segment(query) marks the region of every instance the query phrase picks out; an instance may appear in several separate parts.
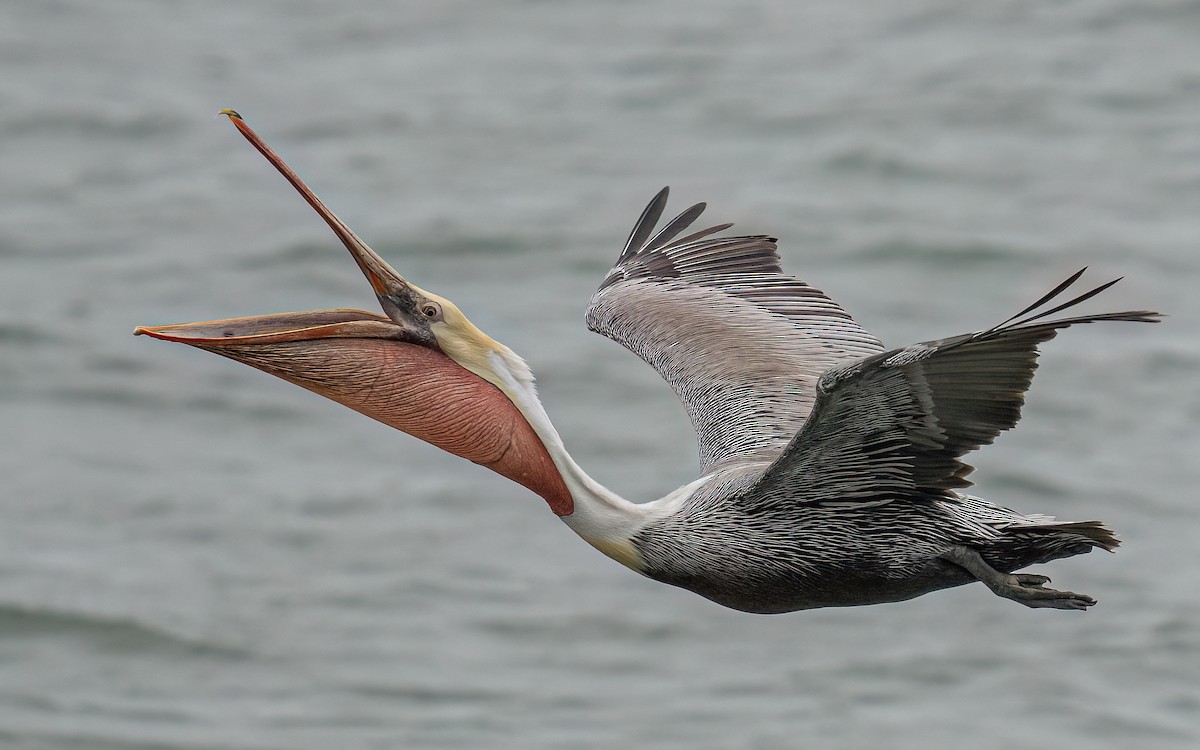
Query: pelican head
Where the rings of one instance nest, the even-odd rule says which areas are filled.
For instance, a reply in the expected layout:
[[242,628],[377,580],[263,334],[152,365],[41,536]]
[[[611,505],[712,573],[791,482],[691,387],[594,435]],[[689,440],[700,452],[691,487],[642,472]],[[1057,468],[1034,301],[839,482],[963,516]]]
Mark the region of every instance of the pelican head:
[[239,361],[306,388],[425,441],[494,470],[541,495],[557,515],[570,515],[573,505],[571,495],[544,444],[517,403],[515,386],[532,379],[520,358],[476,328],[453,302],[409,283],[342,222],[250,128],[234,110],[223,110],[241,132],[284,176],[327,223],[349,251],[373,289],[384,315],[351,309],[320,310],[137,328],[134,333],[186,344]]

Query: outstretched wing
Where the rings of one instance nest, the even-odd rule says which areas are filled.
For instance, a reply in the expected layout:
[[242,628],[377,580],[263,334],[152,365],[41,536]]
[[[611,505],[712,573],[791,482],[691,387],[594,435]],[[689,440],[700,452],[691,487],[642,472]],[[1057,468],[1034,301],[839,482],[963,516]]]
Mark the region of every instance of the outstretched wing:
[[821,291],[782,273],[775,238],[765,236],[713,237],[732,225],[723,224],[676,239],[702,212],[706,204],[694,205],[654,234],[669,191],[665,187],[644,210],[616,263],[591,300],[585,317],[589,328],[625,346],[653,367],[672,387],[686,407],[698,436],[702,474],[733,460],[773,460],[799,430],[812,409],[818,377],[829,368],[882,351],[882,345]]
[[959,457],[993,441],[998,434],[1016,424],[1036,366],[1037,345],[1054,337],[1059,330],[1075,324],[1112,320],[1158,322],[1158,312],[1136,311],[1081,316],[1044,322],[1034,322],[1088,299],[1115,283],[1110,282],[1050,310],[1032,314],[1080,278],[1081,270],[1025,311],[988,330],[890,351],[827,371],[817,383],[817,400],[809,421],[743,499],[751,505],[780,502],[863,507],[905,500],[954,499],[952,489],[967,486],[971,467]]

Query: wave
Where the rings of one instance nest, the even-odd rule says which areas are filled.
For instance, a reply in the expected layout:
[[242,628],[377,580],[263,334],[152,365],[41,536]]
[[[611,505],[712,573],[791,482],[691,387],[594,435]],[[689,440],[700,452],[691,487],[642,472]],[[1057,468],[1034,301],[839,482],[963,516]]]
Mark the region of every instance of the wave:
[[0,603],[0,639],[59,637],[82,641],[107,651],[143,652],[156,652],[183,655],[243,659],[249,654],[241,648],[181,633],[126,617],[49,608],[11,603]]

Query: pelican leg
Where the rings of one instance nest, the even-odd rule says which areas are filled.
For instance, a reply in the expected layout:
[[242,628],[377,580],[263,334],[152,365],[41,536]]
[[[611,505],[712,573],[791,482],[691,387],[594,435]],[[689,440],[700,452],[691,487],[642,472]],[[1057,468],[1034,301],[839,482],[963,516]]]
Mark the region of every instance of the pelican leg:
[[1013,600],[1032,608],[1048,608],[1084,610],[1095,604],[1096,600],[1086,595],[1065,591],[1059,591],[1045,588],[1044,584],[1051,582],[1048,577],[1034,574],[1004,574],[987,564],[976,550],[963,546],[956,546],[940,557],[963,568],[999,596]]

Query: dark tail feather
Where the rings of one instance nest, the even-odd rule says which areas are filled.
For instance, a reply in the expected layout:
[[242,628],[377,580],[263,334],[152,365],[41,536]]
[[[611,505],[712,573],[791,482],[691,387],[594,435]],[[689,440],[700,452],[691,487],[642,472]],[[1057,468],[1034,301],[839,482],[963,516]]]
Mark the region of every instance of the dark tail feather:
[[1083,537],[1090,546],[1101,548],[1109,552],[1114,552],[1116,548],[1120,546],[1120,540],[1115,536],[1114,532],[1099,521],[1085,521],[1081,522],[1071,522],[1056,524],[1051,524],[1041,527],[1051,532],[1059,532]]
[[1005,536],[984,554],[997,569],[1010,572],[1029,566],[1089,552],[1096,547],[1112,552],[1121,544],[1111,530],[1100,521],[1066,522],[1051,522],[1033,526],[1013,526],[1005,529]]

